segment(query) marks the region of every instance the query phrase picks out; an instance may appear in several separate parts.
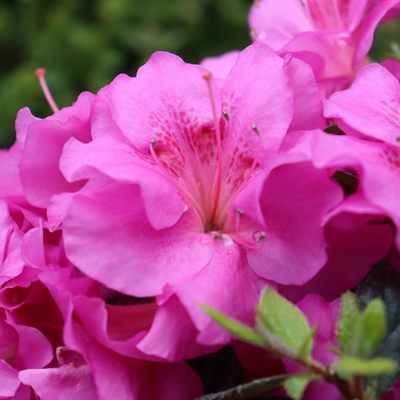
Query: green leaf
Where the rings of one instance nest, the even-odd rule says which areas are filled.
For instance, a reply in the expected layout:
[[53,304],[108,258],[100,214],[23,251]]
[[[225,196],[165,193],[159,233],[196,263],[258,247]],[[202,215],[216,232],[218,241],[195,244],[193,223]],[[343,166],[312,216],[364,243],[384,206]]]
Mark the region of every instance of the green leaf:
[[383,301],[377,298],[369,302],[365,308],[355,327],[353,336],[348,344],[347,353],[354,356],[367,358],[371,356],[373,353],[380,345],[386,329],[386,320],[385,307]]
[[[397,272],[393,270],[388,261],[385,259],[378,264],[384,265],[377,270],[373,270],[363,281],[357,289],[356,293],[361,309],[372,299],[379,296],[384,300],[386,309],[387,323],[386,334],[377,355],[390,358],[397,362],[398,366],[400,365],[400,276]],[[377,390],[376,394],[379,399],[393,384],[400,374],[399,366],[396,371],[378,377]]]
[[305,339],[303,342],[301,346],[298,354],[300,358],[305,359],[311,358],[310,357],[313,346],[313,339],[316,332],[318,328],[318,325],[314,325],[309,334]]
[[288,375],[277,375],[279,376],[270,377],[256,380],[249,383],[240,385],[234,388],[221,392],[213,394],[208,394],[201,397],[196,400],[215,400],[224,399],[234,400],[245,399],[250,398],[257,395],[265,395],[270,393],[282,387],[285,381],[288,377]]
[[330,345],[329,344],[328,349],[337,355],[339,355],[341,358],[343,355],[342,351],[341,351],[335,347]]
[[301,399],[306,388],[309,382],[313,379],[318,379],[317,375],[311,374],[299,374],[297,375],[293,375],[288,378],[284,383],[284,387],[287,393],[292,399],[297,400]]
[[360,358],[345,356],[338,361],[336,365],[338,373],[340,376],[352,374],[360,375],[364,376],[384,374],[395,370],[397,366],[394,361],[386,358],[378,358],[367,360]]
[[333,125],[331,125],[325,128],[324,131],[327,133],[337,135],[344,135],[345,133],[335,124]]
[[[263,292],[257,309],[259,317],[259,323],[265,326],[266,330],[276,335],[282,342],[286,346],[298,355],[302,349],[303,344],[309,336],[311,331],[306,319],[299,309],[290,303],[272,289],[267,286]],[[307,356],[311,355],[311,349],[307,348]]]
[[228,331],[237,337],[245,341],[261,346],[265,344],[264,340],[259,336],[250,328],[236,320],[232,319],[221,313],[205,305],[200,305],[201,308],[215,321]]
[[354,329],[358,321],[360,316],[360,312],[358,304],[357,299],[354,293],[349,291],[342,295],[341,311],[340,318],[338,326],[338,339],[340,347],[343,351],[345,351],[349,342],[352,338],[354,334]]

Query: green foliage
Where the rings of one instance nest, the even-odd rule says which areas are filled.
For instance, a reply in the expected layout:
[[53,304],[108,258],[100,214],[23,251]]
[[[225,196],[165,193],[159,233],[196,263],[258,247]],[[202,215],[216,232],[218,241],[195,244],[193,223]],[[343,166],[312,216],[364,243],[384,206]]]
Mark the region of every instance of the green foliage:
[[258,395],[265,395],[270,393],[282,387],[285,381],[288,377],[288,375],[281,375],[277,376],[271,377],[255,380],[249,383],[240,385],[232,389],[217,393],[205,395],[196,400],[223,400],[221,399],[232,400],[246,399]]
[[301,399],[306,388],[309,382],[313,379],[318,379],[318,376],[311,374],[300,374],[296,375],[293,375],[286,379],[285,384],[284,382],[284,387],[287,393],[292,399],[297,400]]
[[[370,358],[382,348],[392,348],[397,355],[400,325],[393,324],[392,318],[400,323],[398,314],[392,312],[400,307],[400,279],[396,273],[391,281],[375,285],[378,281],[366,279],[360,286],[361,313],[356,295],[351,292],[345,293],[342,297],[341,313],[338,328],[338,340],[342,351],[333,347],[329,348],[339,355],[339,360],[327,367],[312,358],[313,338],[317,330],[317,325],[311,329],[301,311],[269,287],[264,289],[257,307],[257,326],[255,331],[206,306],[201,306],[211,317],[226,329],[240,338],[254,344],[267,348],[275,355],[290,360],[300,366],[307,372],[286,377],[284,387],[289,396],[295,400],[300,400],[309,381],[317,379],[336,384],[346,399],[355,398],[364,391],[360,377],[367,377],[366,389],[371,400],[384,393],[393,383],[393,378],[397,377],[398,366],[396,362],[388,357]],[[257,385],[247,387],[245,392],[239,387],[212,395],[203,396],[201,400],[214,399],[243,399],[256,395],[251,390],[256,389]],[[381,298],[372,296],[383,291],[386,295],[385,301],[388,308],[389,325],[392,330],[383,343],[386,327],[385,303]],[[383,374],[383,381],[376,377]],[[386,270],[380,270],[376,273],[382,274]],[[386,345],[390,340],[390,346]],[[386,291],[390,285],[390,290]]]
[[212,318],[229,332],[241,339],[250,343],[258,345],[264,345],[265,343],[263,339],[259,336],[251,329],[239,322],[234,320],[215,310],[205,305],[199,306]]
[[34,72],[39,66],[48,69],[47,80],[54,97],[60,107],[70,106],[82,91],[96,92],[102,87],[112,81],[116,75],[123,72],[134,76],[137,70],[153,52],[160,50],[176,53],[188,62],[195,63],[208,56],[215,56],[233,49],[242,49],[251,43],[248,33],[247,16],[252,0],[61,0],[56,2],[48,0],[8,0],[0,3],[0,50],[1,54],[0,75],[0,148],[11,145],[15,138],[14,123],[17,111],[27,105],[37,117],[46,117],[51,111],[42,93]]
[[303,357],[310,357],[313,342],[312,337],[312,333],[307,321],[299,309],[290,303],[272,289],[267,286],[264,290],[257,308],[258,314],[258,330],[262,325],[269,334],[276,337],[288,348],[298,355],[302,352]]
[[360,357],[370,357],[373,353],[380,345],[385,332],[386,324],[385,307],[383,301],[377,298],[369,302],[355,325],[353,337],[350,340],[348,344],[348,354]]
[[397,367],[396,363],[389,359],[385,358],[377,358],[368,360],[361,358],[354,357],[344,356],[337,363],[337,370],[340,375],[346,377],[352,374],[360,375],[364,376],[373,375],[378,375],[393,372]]
[[353,337],[354,333],[354,329],[359,319],[360,315],[360,311],[358,305],[357,299],[354,293],[347,291],[342,297],[342,301],[340,318],[338,326],[338,341],[340,346],[343,351],[345,351],[351,338]]
[[381,376],[377,379],[376,385],[376,394],[377,398],[381,397],[393,384],[399,375],[400,371],[400,280],[400,276],[389,266],[384,267],[371,272],[363,282],[359,286],[356,293],[361,309],[374,298],[379,297],[384,300],[387,319],[387,326],[385,336],[380,347],[376,353],[377,356],[389,358],[397,362],[397,367],[395,371]]

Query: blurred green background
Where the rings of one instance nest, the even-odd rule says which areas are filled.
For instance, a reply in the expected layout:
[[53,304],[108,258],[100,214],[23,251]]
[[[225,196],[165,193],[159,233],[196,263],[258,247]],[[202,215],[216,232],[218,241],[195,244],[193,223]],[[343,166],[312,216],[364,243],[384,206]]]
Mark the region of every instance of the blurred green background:
[[[9,147],[15,139],[14,124],[16,113],[20,108],[28,106],[34,115],[42,118],[52,113],[42,93],[34,71],[41,66],[47,69],[47,81],[59,107],[71,105],[76,99],[79,93],[86,90],[95,93],[121,72],[134,76],[139,66],[145,62],[154,51],[163,50],[179,54],[186,62],[198,63],[202,58],[220,54],[233,49],[242,49],[251,43],[248,33],[247,16],[252,0],[18,0],[0,0],[0,148]],[[377,61],[399,52],[400,28],[397,20],[379,28],[371,55]]]

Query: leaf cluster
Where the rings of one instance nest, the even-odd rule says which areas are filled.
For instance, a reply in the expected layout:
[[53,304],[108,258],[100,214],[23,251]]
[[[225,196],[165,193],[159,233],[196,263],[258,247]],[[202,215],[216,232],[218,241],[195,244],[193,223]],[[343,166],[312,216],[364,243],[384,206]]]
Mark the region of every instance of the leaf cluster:
[[340,348],[329,348],[339,356],[339,360],[326,367],[312,358],[313,344],[317,326],[310,327],[303,313],[294,305],[267,286],[264,290],[257,308],[256,327],[253,329],[215,310],[203,305],[202,309],[219,324],[238,338],[254,345],[266,348],[275,355],[289,360],[301,366],[304,372],[298,374],[265,378],[216,394],[203,396],[201,400],[214,399],[243,399],[272,392],[282,386],[292,399],[300,400],[309,382],[313,380],[320,380],[336,385],[345,399],[376,400],[389,389],[399,374],[398,366],[400,351],[400,280],[395,272],[383,270],[376,272],[358,288],[359,301],[353,292],[346,292],[342,297],[341,313],[338,328],[338,340]]

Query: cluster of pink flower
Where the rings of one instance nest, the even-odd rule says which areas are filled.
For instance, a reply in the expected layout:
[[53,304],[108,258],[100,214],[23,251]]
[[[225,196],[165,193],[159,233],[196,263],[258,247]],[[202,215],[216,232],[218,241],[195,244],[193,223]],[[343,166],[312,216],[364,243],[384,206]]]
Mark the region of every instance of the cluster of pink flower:
[[[97,94],[82,93],[74,104],[44,119],[34,118],[26,107],[19,112],[16,120],[17,142],[9,151],[0,151],[0,399],[43,399],[191,400],[204,394],[200,378],[184,360],[214,352],[231,342],[233,337],[211,320],[197,305],[206,304],[252,326],[254,322],[255,306],[266,283],[298,305],[312,321],[322,321],[315,341],[336,344],[335,328],[341,301],[334,299],[360,283],[374,264],[386,256],[400,271],[400,65],[393,60],[371,65],[366,57],[376,25],[400,13],[400,0],[260,0],[252,6],[249,18],[254,43],[243,51],[203,61],[202,66],[187,64],[173,54],[156,52],[133,78],[121,74]],[[242,363],[252,375],[282,370],[281,361],[256,362],[259,353],[237,341],[233,344]],[[341,399],[337,388],[315,383],[305,395],[310,399]],[[326,364],[337,356],[322,351],[314,356]],[[346,134],[332,135],[322,130],[334,123]],[[385,398],[397,398],[393,388]]]

